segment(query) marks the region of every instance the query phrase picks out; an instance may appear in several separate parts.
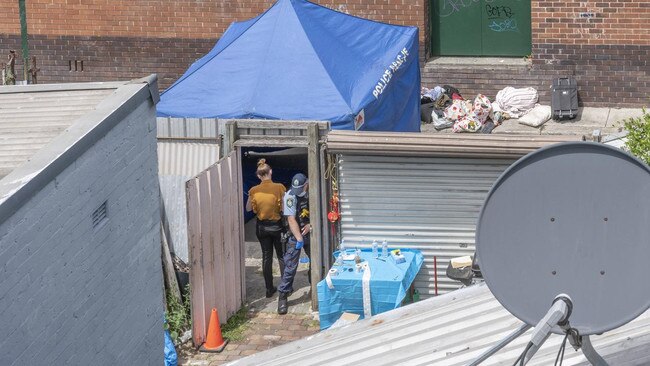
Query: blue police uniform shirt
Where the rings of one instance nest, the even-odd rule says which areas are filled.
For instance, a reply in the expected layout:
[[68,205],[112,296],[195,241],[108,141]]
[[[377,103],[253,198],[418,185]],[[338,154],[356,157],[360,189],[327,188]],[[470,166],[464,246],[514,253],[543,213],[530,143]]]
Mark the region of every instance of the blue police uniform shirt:
[[283,215],[286,216],[296,216],[297,197],[289,192],[288,190],[284,195],[283,200]]

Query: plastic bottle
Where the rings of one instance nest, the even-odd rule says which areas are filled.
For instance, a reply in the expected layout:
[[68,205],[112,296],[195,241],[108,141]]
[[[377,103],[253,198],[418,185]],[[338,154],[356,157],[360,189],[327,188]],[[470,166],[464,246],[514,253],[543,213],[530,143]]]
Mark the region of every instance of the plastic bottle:
[[335,262],[335,265],[343,265],[344,263],[344,258],[343,260],[345,249],[345,244],[343,239],[339,245],[339,252]]
[[378,244],[377,240],[373,240],[372,245],[372,257],[374,258],[378,258]]
[[387,258],[388,256],[388,245],[386,239],[384,239],[382,243],[382,256],[383,258]]
[[339,253],[336,260],[334,265],[341,266],[339,265],[343,265],[343,256],[342,252],[339,252]]

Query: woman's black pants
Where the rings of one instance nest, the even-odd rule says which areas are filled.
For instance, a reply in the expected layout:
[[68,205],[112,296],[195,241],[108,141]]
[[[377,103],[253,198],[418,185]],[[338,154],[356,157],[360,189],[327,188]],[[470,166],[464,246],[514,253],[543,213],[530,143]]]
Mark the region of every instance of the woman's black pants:
[[270,291],[273,289],[273,276],[272,272],[273,254],[274,247],[281,271],[280,278],[284,272],[283,247],[281,241],[281,237],[283,229],[280,222],[264,221],[258,220],[256,234],[261,246],[262,254],[262,270],[265,282],[266,289]]

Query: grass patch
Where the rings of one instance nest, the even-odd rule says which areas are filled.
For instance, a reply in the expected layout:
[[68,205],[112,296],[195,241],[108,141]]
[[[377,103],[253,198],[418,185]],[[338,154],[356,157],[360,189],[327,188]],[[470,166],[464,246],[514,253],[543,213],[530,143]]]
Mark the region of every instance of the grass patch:
[[241,308],[238,312],[228,319],[227,323],[222,326],[222,336],[227,339],[233,342],[241,341],[245,338],[244,334],[249,326],[248,309],[246,306]]

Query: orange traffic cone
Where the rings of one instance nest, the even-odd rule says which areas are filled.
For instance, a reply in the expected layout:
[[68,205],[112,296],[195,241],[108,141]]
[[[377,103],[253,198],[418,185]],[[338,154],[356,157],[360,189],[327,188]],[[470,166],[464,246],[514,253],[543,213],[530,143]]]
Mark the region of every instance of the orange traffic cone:
[[217,353],[222,352],[227,345],[228,341],[223,339],[219,321],[218,314],[216,308],[212,308],[208,329],[208,332],[206,342],[201,346],[199,350],[203,352],[213,352]]

